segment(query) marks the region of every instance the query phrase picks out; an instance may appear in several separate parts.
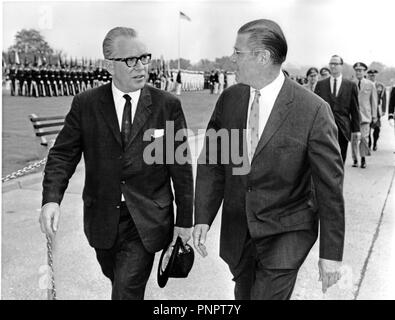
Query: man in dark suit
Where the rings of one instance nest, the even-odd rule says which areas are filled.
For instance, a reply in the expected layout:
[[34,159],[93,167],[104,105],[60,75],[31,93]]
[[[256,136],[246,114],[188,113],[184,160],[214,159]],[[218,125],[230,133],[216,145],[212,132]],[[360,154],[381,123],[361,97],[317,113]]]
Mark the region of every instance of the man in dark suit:
[[342,75],[343,59],[337,55],[331,57],[329,64],[331,71],[331,76],[328,78],[318,82],[315,89],[315,93],[317,94],[329,104],[333,113],[338,130],[338,142],[340,146],[343,162],[345,162],[347,153],[348,144],[351,139],[351,134],[354,133],[357,138],[360,139],[360,119],[358,101],[358,89],[356,84],[348,79],[344,79]]
[[[166,121],[170,121],[174,126],[175,132],[186,129],[186,123],[180,101],[172,95],[146,85],[147,71],[151,56],[133,29],[118,27],[109,31],[103,42],[103,51],[108,70],[113,78],[113,82],[77,95],[65,120],[65,124],[48,156],[43,184],[42,210],[40,220],[42,231],[53,237],[58,227],[60,211],[59,206],[70,179],[83,153],[85,163],[86,179],[82,197],[84,201],[84,230],[90,245],[94,247],[103,272],[112,282],[112,299],[143,299],[145,289],[152,267],[155,253],[180,236],[185,244],[191,235],[193,200],[193,179],[191,164],[179,164],[166,156],[166,163],[147,164],[144,149],[152,144],[163,145],[171,139],[175,148],[186,141],[174,141],[173,137],[167,136]],[[174,227],[172,180],[174,188],[177,215]],[[152,134],[148,142],[147,132]],[[165,151],[159,157],[165,156]]]
[[388,111],[388,116],[389,124],[393,127],[395,128],[394,122],[394,118],[395,100],[395,87],[392,87],[391,89],[389,102]]
[[[343,165],[337,140],[337,129],[329,105],[316,95],[308,91],[283,75],[280,68],[286,57],[287,44],[281,29],[275,22],[263,19],[247,23],[239,29],[232,59],[237,65],[237,84],[225,90],[220,96],[208,125],[204,147],[198,163],[195,200],[195,226],[193,234],[195,248],[204,257],[207,253],[204,245],[207,233],[223,200],[220,246],[220,255],[229,266],[234,278],[236,299],[290,299],[298,271],[318,236],[318,222],[320,222],[320,254],[319,267],[324,291],[338,280],[343,251],[344,234]],[[316,195],[312,190],[311,180],[314,181]],[[232,150],[223,147],[223,139]],[[227,153],[231,155],[231,159],[222,159]],[[237,161],[240,153],[244,161]],[[214,133],[226,136],[220,139]],[[230,131],[231,141],[226,139]],[[247,137],[243,134],[246,128]]]

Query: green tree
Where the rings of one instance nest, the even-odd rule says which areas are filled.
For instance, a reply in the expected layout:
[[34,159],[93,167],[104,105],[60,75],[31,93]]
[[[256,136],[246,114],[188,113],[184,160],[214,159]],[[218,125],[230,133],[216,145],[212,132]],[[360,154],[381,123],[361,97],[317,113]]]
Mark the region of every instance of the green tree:
[[20,54],[34,54],[38,55],[39,54],[47,56],[53,55],[54,51],[40,33],[40,32],[34,29],[23,29],[20,31],[18,31],[15,37],[15,41],[14,45],[9,48],[9,51],[13,51],[17,50]]
[[23,29],[17,32],[15,36],[15,41],[13,45],[8,48],[8,54],[13,56],[15,51],[17,51],[20,59],[21,63],[28,62],[33,62],[35,56],[38,57],[38,56],[45,57],[49,60],[55,60],[55,56],[59,56],[62,52],[58,50],[55,52],[41,34],[40,32],[34,29]]

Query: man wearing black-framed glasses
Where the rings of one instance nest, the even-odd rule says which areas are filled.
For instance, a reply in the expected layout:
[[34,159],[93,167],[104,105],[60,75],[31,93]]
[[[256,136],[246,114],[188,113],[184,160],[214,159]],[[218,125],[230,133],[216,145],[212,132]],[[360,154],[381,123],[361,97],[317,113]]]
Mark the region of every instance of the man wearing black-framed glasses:
[[[40,218],[41,230],[53,238],[58,226],[60,211],[59,206],[69,181],[83,153],[85,162],[86,176],[83,194],[84,206],[84,230],[90,245],[94,248],[103,273],[112,282],[112,299],[143,299],[146,285],[152,269],[155,253],[166,247],[179,236],[185,244],[191,236],[193,187],[192,168],[190,162],[178,164],[173,159],[151,164],[144,161],[145,149],[150,143],[161,144],[170,139],[175,151],[181,144],[185,145],[186,138],[176,140],[165,132],[167,121],[174,123],[174,133],[187,128],[180,102],[175,96],[146,85],[146,78],[151,57],[145,45],[137,36],[136,31],[130,28],[118,27],[108,32],[103,42],[103,50],[106,68],[112,76],[112,82],[74,96],[70,112],[66,117],[65,124],[48,156],[43,184],[42,212]],[[173,198],[177,202],[177,214],[174,222]],[[154,133],[149,141],[144,140],[146,131]],[[173,195],[171,181],[175,191]]]

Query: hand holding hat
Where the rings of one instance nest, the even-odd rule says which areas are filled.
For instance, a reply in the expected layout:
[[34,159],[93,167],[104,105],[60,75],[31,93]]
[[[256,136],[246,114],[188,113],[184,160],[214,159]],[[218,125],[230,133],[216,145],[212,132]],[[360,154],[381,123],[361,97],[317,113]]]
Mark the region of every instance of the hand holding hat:
[[178,278],[186,278],[188,275],[193,265],[194,259],[194,252],[191,246],[184,244],[180,236],[178,236],[174,244],[172,243],[166,248],[162,252],[159,263],[158,267],[157,276],[157,280],[159,287],[163,288],[167,283],[169,277]]

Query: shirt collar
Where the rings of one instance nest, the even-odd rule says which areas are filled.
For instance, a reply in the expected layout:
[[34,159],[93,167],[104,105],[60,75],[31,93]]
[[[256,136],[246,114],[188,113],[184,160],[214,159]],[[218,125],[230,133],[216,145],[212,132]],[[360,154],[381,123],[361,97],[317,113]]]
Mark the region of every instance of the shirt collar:
[[[265,96],[265,94],[271,93],[276,94],[276,98],[283,85],[285,79],[284,75],[282,71],[280,71],[278,76],[270,83],[263,88],[259,90],[261,95],[261,96]],[[250,87],[250,91],[251,95],[254,95],[256,90],[256,89],[251,86]]]
[[115,102],[119,102],[121,99],[124,100],[126,100],[122,97],[126,94],[127,94],[131,97],[132,101],[132,103],[137,103],[139,99],[141,91],[141,89],[137,90],[138,91],[129,92],[125,93],[120,90],[115,86],[114,82],[112,82],[112,91],[114,99]]
[[[342,74],[340,74],[339,77],[336,78],[337,83],[338,82],[341,82],[342,80]],[[333,77],[332,74],[330,77],[332,83],[334,81],[335,77]]]

